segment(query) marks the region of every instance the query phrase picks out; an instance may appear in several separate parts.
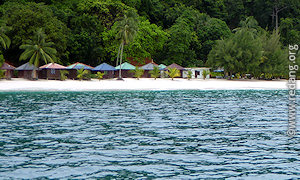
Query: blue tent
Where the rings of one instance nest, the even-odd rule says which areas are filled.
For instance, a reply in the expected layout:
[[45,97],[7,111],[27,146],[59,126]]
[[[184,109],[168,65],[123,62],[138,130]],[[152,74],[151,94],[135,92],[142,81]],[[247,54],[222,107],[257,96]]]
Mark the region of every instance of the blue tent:
[[94,68],[93,71],[116,71],[115,67],[112,66],[106,63],[103,63],[99,65]]

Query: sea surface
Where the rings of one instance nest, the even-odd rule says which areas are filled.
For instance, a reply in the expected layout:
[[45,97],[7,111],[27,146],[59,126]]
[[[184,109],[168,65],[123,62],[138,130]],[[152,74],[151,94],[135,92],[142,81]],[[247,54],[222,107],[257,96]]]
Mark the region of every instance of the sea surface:
[[[119,179],[290,179],[296,179],[300,177],[300,137],[289,138],[286,134],[288,123],[288,91],[262,90],[224,90],[208,91],[146,91],[82,92],[0,92],[0,179],[31,179],[35,178],[82,179],[90,178]],[[298,94],[298,104],[300,104],[300,98]],[[298,120],[300,115],[298,106]],[[298,121],[298,135],[300,130]]]

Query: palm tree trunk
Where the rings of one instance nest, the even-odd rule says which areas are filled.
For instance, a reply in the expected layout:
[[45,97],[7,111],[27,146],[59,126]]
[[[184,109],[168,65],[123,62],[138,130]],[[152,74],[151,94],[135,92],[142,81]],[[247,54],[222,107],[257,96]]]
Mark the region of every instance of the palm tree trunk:
[[120,81],[122,79],[122,75],[121,72],[122,66],[121,68],[122,64],[122,60],[123,52],[124,43],[122,40],[121,45],[121,49],[120,62],[119,76]]
[[116,66],[118,65],[120,55],[121,47],[122,44],[120,44],[118,51],[117,59]]
[[37,79],[37,71],[35,67],[34,68],[32,72],[32,79],[35,80]]

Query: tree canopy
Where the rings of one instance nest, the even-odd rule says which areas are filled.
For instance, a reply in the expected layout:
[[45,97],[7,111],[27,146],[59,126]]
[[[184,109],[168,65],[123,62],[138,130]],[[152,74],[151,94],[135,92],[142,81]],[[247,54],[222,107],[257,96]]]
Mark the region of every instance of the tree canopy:
[[[126,62],[130,58],[141,60],[148,58],[153,59],[157,64],[163,63],[167,64],[176,63],[182,66],[222,66],[233,73],[245,73],[257,71],[264,72],[269,70],[271,66],[275,68],[271,73],[276,74],[282,70],[285,50],[289,44],[300,43],[300,6],[297,0],[63,0],[2,0],[0,4],[0,15],[1,29],[0,33],[1,50],[5,60],[9,61],[16,66],[20,65],[19,58],[23,51],[18,48],[28,40],[34,38],[34,32],[42,27],[46,35],[46,41],[53,41],[53,48],[57,50],[56,56],[62,64],[67,65],[79,61],[94,66],[104,62],[114,65],[118,55],[120,44],[115,38],[118,33],[118,21],[126,14],[131,11],[136,13],[139,22],[135,38],[124,49],[123,57]],[[277,34],[272,32],[277,28]]]

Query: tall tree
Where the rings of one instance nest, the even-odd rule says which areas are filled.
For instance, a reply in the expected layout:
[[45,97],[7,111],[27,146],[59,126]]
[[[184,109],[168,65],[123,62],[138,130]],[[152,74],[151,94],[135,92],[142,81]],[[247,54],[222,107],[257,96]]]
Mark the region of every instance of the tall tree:
[[288,56],[288,52],[282,48],[280,41],[280,35],[276,33],[275,29],[271,35],[269,35],[266,31],[261,37],[263,48],[263,52],[260,65],[261,71],[265,74],[267,73],[272,75],[274,77],[278,77],[286,75],[288,64],[288,60],[287,62]]
[[11,41],[9,37],[5,34],[9,29],[6,25],[3,20],[0,20],[0,42],[3,48],[6,49],[10,47]]
[[248,73],[254,74],[256,77],[259,73],[259,69],[260,61],[262,54],[262,47],[260,39],[258,35],[258,31],[255,28],[257,23],[253,18],[248,18],[244,21],[241,21],[241,27],[235,30],[235,34],[226,39],[220,40],[217,43],[209,54],[208,59],[208,65],[215,67],[222,67],[231,76],[232,73],[239,73],[243,74]]
[[[116,22],[116,28],[118,32],[118,33],[116,37],[120,42],[119,50],[118,52],[118,56],[120,56],[120,62],[119,79],[122,79],[121,71],[122,67],[121,68],[123,55],[124,45],[128,45],[131,41],[132,42],[135,37],[138,30],[138,17],[136,13],[132,10],[131,10],[127,12],[121,20]],[[117,60],[118,62],[118,57]]]
[[[43,60],[46,64],[50,62],[52,62],[52,63],[56,60],[55,56],[57,52],[55,48],[50,47],[54,45],[54,43],[52,42],[45,42],[46,36],[47,35],[43,32],[42,28],[41,28],[36,31],[34,38],[32,40],[28,40],[26,44],[21,45],[20,48],[21,49],[25,50],[21,55],[19,59],[24,60],[29,59],[29,64],[34,64],[35,68],[39,66],[40,60]],[[33,72],[32,78],[35,79],[37,78],[36,69],[34,69]]]
[[47,35],[47,40],[54,42],[53,46],[57,51],[57,57],[61,59],[67,59],[68,51],[66,51],[67,43],[67,37],[69,33],[69,30],[66,25],[55,17],[52,10],[49,6],[42,3],[36,3],[32,2],[22,3],[19,1],[12,1],[14,2],[7,1],[2,5],[0,9],[2,16],[1,18],[7,22],[7,26],[11,27],[11,30],[7,34],[11,39],[12,43],[10,49],[4,54],[7,59],[11,62],[17,64],[19,63],[18,59],[22,52],[19,50],[19,46],[29,39],[33,39],[34,33],[38,28],[43,27],[43,29]]

